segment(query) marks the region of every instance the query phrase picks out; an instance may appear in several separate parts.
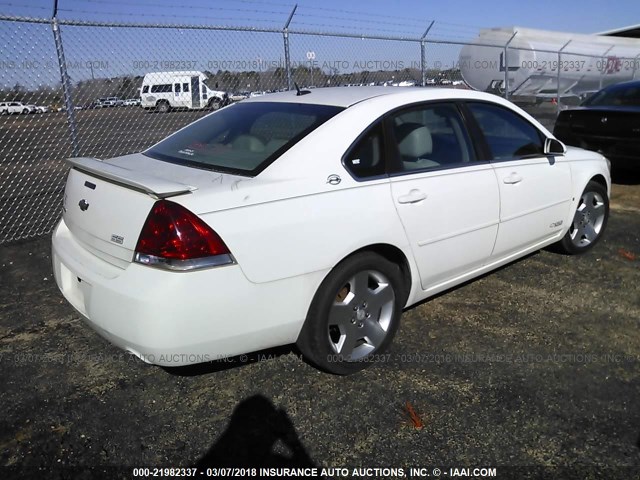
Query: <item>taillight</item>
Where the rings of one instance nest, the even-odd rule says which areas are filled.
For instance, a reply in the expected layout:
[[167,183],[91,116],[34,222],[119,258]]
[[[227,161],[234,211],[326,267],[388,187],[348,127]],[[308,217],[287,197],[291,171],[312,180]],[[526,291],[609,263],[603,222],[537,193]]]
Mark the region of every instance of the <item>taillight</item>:
[[173,270],[182,271],[231,264],[234,260],[225,244],[215,231],[197,216],[179,204],[166,200],[160,200],[155,203],[144,224],[135,250],[134,261],[143,264]]

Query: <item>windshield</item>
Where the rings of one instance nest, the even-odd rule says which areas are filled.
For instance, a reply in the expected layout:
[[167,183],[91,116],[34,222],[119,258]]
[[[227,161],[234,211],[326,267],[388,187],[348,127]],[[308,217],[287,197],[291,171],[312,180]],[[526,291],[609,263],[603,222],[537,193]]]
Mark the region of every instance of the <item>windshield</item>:
[[179,131],[144,152],[148,157],[192,167],[251,176],[255,176],[286,151],[305,136],[343,109],[339,107],[319,105],[271,102],[255,102],[235,104],[209,115]]
[[618,85],[601,90],[586,100],[583,104],[585,106],[640,106],[640,83],[636,83],[632,85]]

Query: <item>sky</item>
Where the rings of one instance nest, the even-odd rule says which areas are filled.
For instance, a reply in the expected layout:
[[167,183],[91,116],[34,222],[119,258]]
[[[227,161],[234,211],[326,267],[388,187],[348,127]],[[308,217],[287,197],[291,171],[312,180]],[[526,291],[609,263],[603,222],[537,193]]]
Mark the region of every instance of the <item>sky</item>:
[[[523,1],[513,0],[371,0],[365,1],[325,0],[321,2],[276,0],[58,0],[58,18],[84,21],[174,25],[240,26],[247,28],[269,29],[274,32],[242,32],[215,30],[65,26],[61,29],[68,69],[72,82],[95,78],[111,78],[134,75],[141,76],[150,71],[186,70],[214,71],[223,70],[264,70],[282,65],[284,52],[281,31],[294,6],[298,6],[290,26],[291,30],[356,34],[366,36],[420,38],[434,21],[427,38],[449,42],[468,42],[477,38],[480,28],[513,26],[578,33],[594,33],[640,23],[640,0]],[[398,70],[420,67],[420,42],[393,42],[384,40],[291,34],[290,39],[291,61],[303,64],[311,51],[323,72],[341,73],[368,70]],[[0,87],[51,85],[59,81],[59,72],[50,24],[0,21]],[[0,0],[0,15],[45,18],[52,16],[54,0]],[[461,47],[458,43],[428,43],[426,54],[427,68],[455,68]]]
[[[467,38],[480,28],[514,26],[582,33],[593,33],[621,27],[640,22],[640,0],[563,0],[535,0],[529,1],[507,0],[421,0],[371,0],[363,1],[325,0],[321,2],[280,0],[180,0],[59,0],[59,17],[88,20],[166,23],[210,23],[234,25],[252,25],[274,28],[281,28],[294,5],[298,3],[298,11],[292,23],[292,28],[341,31],[352,29],[354,33],[375,31],[390,35],[400,33],[422,34],[433,19],[437,22],[433,33],[442,36]],[[0,14],[39,17],[51,16],[53,0],[0,0]]]

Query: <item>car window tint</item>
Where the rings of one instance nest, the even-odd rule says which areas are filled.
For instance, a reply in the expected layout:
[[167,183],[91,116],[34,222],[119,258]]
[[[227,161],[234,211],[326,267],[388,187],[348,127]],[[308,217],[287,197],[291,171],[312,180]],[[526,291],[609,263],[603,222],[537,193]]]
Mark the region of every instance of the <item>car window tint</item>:
[[480,103],[470,103],[468,105],[482,132],[489,147],[493,160],[509,160],[543,155],[544,147],[542,137],[537,128],[520,116],[503,107]]
[[[256,175],[288,149],[320,125],[341,111],[340,107],[319,105],[270,102],[251,102],[232,105],[205,117],[177,132],[143,153],[148,156],[164,161],[206,169],[252,176]],[[309,160],[301,157],[300,161]]]
[[344,162],[345,167],[357,178],[364,178],[382,175],[386,173],[383,151],[383,146],[382,127],[379,122],[377,125],[369,129],[348,152],[345,157]]
[[449,104],[423,105],[422,106],[398,113],[390,118],[390,122],[397,159],[393,170],[400,171],[409,171],[459,166],[463,166],[476,160],[474,152],[464,124],[456,106]]
[[640,85],[636,83],[629,85],[617,85],[609,87],[598,92],[585,101],[582,105],[591,106],[640,106]]

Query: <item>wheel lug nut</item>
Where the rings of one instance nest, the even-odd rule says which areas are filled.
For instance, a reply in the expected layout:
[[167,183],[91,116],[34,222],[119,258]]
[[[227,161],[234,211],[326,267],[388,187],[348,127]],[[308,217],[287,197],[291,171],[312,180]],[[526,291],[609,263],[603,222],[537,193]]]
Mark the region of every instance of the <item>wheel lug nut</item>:
[[355,318],[352,318],[351,321],[352,324],[355,324],[356,322]]
[[359,328],[362,328],[363,327],[363,323],[361,322],[359,322],[358,325]]
[[362,305],[363,308],[366,308],[367,307],[367,303],[365,301]]
[[371,314],[367,313],[366,316],[366,318],[370,318],[371,316]]

